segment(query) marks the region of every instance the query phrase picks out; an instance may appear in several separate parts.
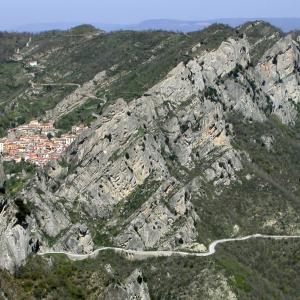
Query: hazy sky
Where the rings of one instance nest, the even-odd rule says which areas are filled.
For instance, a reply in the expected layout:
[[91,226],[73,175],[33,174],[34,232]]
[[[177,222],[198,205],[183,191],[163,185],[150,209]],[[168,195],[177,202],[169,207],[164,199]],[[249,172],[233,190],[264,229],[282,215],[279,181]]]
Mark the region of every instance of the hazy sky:
[[300,17],[300,0],[0,0],[0,26],[13,26],[23,24],[35,23],[64,22],[85,22],[114,23],[135,23],[143,20],[157,18],[171,18],[185,20],[199,20],[216,18],[249,17]]

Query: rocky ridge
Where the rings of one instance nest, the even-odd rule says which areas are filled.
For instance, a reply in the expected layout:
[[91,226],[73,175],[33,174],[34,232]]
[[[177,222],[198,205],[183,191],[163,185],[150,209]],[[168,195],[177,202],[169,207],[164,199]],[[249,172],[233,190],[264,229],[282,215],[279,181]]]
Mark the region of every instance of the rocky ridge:
[[[40,249],[51,249],[88,253],[93,249],[98,237],[102,243],[108,235],[108,242],[130,249],[172,249],[189,246],[196,242],[203,240],[197,226],[202,217],[201,211],[195,209],[194,197],[205,198],[205,186],[210,184],[220,199],[224,190],[240,181],[239,173],[245,168],[245,163],[252,158],[235,147],[234,128],[228,116],[235,113],[241,116],[241,122],[264,124],[271,114],[277,116],[284,124],[292,126],[298,118],[297,108],[299,93],[299,43],[290,36],[283,37],[262,57],[256,66],[251,65],[250,46],[247,35],[237,38],[230,38],[222,43],[218,49],[204,52],[187,62],[178,64],[162,81],[153,87],[143,96],[130,102],[120,99],[106,108],[90,128],[73,143],[62,161],[49,164],[46,169],[41,171],[23,192],[19,202],[10,201],[2,205],[0,230],[1,234],[0,244],[2,256],[0,266],[11,271],[25,262],[27,255]],[[131,288],[122,288],[121,293],[132,293]],[[24,210],[28,213],[20,217],[19,212]]]

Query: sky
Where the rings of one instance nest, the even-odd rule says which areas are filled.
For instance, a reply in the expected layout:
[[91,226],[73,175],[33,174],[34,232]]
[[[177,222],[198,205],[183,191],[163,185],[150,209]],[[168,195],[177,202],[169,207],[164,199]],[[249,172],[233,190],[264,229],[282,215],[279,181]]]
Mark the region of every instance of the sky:
[[66,23],[75,22],[87,23],[92,22],[111,24],[131,24],[150,19],[167,18],[185,20],[203,20],[219,18],[235,18],[252,17],[256,18],[265,17],[300,17],[300,0],[0,0],[0,27],[13,27],[24,24],[45,23],[55,23],[62,22]]

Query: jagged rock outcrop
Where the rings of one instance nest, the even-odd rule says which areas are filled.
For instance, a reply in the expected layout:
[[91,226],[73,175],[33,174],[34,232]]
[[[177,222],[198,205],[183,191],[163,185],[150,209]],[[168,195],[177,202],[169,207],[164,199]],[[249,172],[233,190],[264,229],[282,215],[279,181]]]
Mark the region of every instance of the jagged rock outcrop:
[[299,73],[300,53],[300,48],[298,43],[294,40],[290,34],[277,42],[271,49],[267,51],[259,62],[256,68],[257,75],[260,80],[260,83],[264,92],[271,98],[274,112],[284,124],[294,123],[297,115],[297,110],[295,106],[299,102],[300,96],[300,89],[299,85],[300,81]]
[[57,241],[55,246],[52,248],[56,251],[64,251],[74,253],[84,254],[92,252],[94,248],[94,244],[90,233],[86,225],[76,224],[75,224],[64,234],[62,238]]
[[1,253],[0,260],[0,268],[10,270],[8,271],[14,272],[17,268],[25,263],[27,258],[30,253],[36,253],[39,249],[39,240],[38,227],[35,221],[29,216],[30,212],[21,199],[16,201],[17,204],[11,203],[0,197],[0,249]]
[[146,300],[150,300],[150,295],[148,289],[147,283],[144,281],[143,276],[141,270],[136,269],[123,283],[119,284],[112,284],[106,288],[105,292],[100,297],[100,299],[123,300],[126,299]]
[[71,224],[70,218],[66,208],[60,199],[53,197],[53,195],[49,193],[44,192],[40,189],[31,188],[30,190],[26,190],[23,194],[23,197],[29,199],[32,206],[33,206],[32,213],[36,221],[38,222],[40,230],[49,237],[55,237],[63,230],[67,229]]
[[199,218],[195,212],[192,204],[189,200],[189,194],[184,188],[176,192],[178,188],[178,182],[176,187],[175,181],[169,181],[164,183],[145,204],[141,207],[139,212],[131,217],[131,221],[116,239],[116,243],[126,248],[133,249],[141,249],[159,247],[161,246],[166,249],[171,249],[183,244],[191,243],[197,235],[194,223]]
[[267,151],[269,151],[269,153],[272,149],[273,151],[273,146],[275,142],[275,140],[273,136],[268,136],[265,135],[261,136],[261,141],[263,146],[266,147]]

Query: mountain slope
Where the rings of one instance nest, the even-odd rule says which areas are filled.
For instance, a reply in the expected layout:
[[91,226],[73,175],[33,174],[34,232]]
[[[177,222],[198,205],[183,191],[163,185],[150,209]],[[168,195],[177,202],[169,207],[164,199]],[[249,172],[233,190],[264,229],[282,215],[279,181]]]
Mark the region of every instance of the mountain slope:
[[212,299],[296,299],[300,296],[297,290],[299,273],[299,242],[261,241],[255,241],[229,244],[219,249],[214,257],[206,258],[179,258],[175,257],[152,259],[141,261],[132,261],[111,252],[102,255],[93,260],[77,262],[72,262],[61,256],[51,257],[51,264],[45,260],[39,257],[30,258],[28,264],[22,268],[15,279],[5,272],[1,271],[0,285],[8,299],[18,299],[27,298],[38,299],[45,297],[52,299],[62,298],[81,299],[129,299],[133,297],[140,299]]
[[[63,121],[58,123],[59,127],[67,127],[82,120],[89,124],[93,119],[92,113],[101,111],[106,101],[114,100],[119,97],[130,99],[140,96],[161,79],[182,60],[186,59],[187,51],[201,39],[209,40],[208,48],[214,47],[235,31],[227,26],[212,27],[203,32],[188,35],[163,32],[119,32],[107,34],[88,26],[81,26],[65,32],[53,31],[27,37],[25,46],[16,49],[11,58],[7,57],[0,65],[2,72],[0,107],[2,108],[0,134],[4,135],[7,128],[13,127],[45,114],[45,112],[52,109],[66,97],[71,98],[71,102],[87,103],[85,107],[80,107]],[[217,29],[219,30],[214,41],[208,38]],[[81,86],[90,82],[87,88],[77,91],[78,85]],[[68,105],[64,112],[69,115],[72,111]],[[37,66],[31,67],[30,62],[37,62]],[[17,79],[12,82],[12,78]]]
[[[105,70],[111,64],[104,62],[103,70],[98,60],[96,72],[87,74],[85,67],[99,56],[88,55],[84,60],[83,73],[76,79],[70,74],[73,83],[85,84],[77,89],[77,94],[92,93],[85,99],[74,94],[62,99],[45,117],[57,117],[59,123],[68,118],[76,123],[76,111],[80,108],[84,121],[90,122],[90,128],[74,142],[60,161],[50,163],[45,169],[41,169],[15,198],[7,194],[0,196],[0,248],[3,255],[0,266],[12,272],[24,264],[29,255],[50,249],[78,253],[90,253],[95,247],[113,245],[124,248],[149,250],[162,249],[204,249],[212,240],[258,233],[292,235],[299,235],[299,150],[299,82],[300,47],[298,35],[283,35],[268,24],[257,22],[234,29],[224,26],[214,26],[202,32],[188,35],[162,33],[117,33],[115,37],[124,41],[129,37],[148,41],[149,34],[155,41],[148,51],[127,49],[130,55],[118,72]],[[219,278],[213,300],[225,290],[231,300],[241,293],[245,300],[261,295],[253,286],[257,285],[257,276],[262,276],[264,290],[272,297],[272,280],[258,265],[254,266],[229,246],[230,250],[220,253],[221,257],[203,262],[203,269],[197,269],[195,276],[209,277],[207,288],[215,278]],[[100,292],[127,296],[142,293],[158,296],[154,288],[157,282],[132,287],[131,283],[140,271],[131,270],[122,280],[117,292],[112,286]],[[73,64],[72,68],[79,68],[78,48],[70,42],[66,66],[53,63],[60,57],[50,55],[45,62],[49,69],[54,68],[53,76]],[[110,39],[113,35],[105,36],[94,30],[89,35],[95,48],[101,39]],[[295,296],[295,287],[291,282],[292,291],[277,290],[283,300],[285,294]],[[132,82],[138,92],[126,97],[121,94],[130,90]],[[83,36],[85,46],[80,51],[85,54],[90,45],[85,32]],[[103,85],[105,75],[92,78],[103,71],[108,72],[110,79]],[[183,297],[190,286],[184,282],[180,293]],[[148,60],[155,47],[159,48],[155,58]],[[170,54],[172,59],[154,73],[165,60]],[[250,242],[245,253],[255,248],[255,242]],[[136,68],[136,76],[131,78],[132,68]],[[236,274],[236,282],[230,279],[232,273]],[[213,261],[213,270],[205,264]],[[136,63],[130,64],[135,52]],[[146,79],[141,86],[134,83]],[[103,263],[108,259],[104,256],[99,258]],[[88,109],[93,103],[100,106]],[[141,268],[146,268],[147,260]]]

